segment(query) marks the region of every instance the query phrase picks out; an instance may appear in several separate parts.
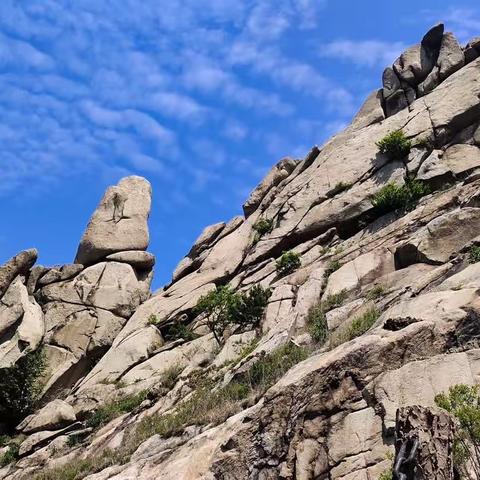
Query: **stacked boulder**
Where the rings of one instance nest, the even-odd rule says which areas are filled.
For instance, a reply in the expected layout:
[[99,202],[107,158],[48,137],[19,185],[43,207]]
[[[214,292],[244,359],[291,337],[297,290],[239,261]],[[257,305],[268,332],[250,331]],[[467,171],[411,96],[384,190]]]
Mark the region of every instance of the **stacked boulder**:
[[[148,220],[151,203],[151,188],[149,182],[140,177],[126,177],[107,190],[94,213],[80,242],[75,263],[51,267],[33,266],[37,258],[36,250],[28,250],[17,255],[0,268],[0,369],[11,367],[24,355],[41,347],[45,356],[46,369],[44,373],[42,398],[44,403],[69,389],[85,375],[105,352],[138,306],[150,296],[150,287],[155,259],[153,255],[145,251],[149,243]],[[30,428],[25,425],[25,432]],[[69,415],[70,420],[76,417]]]
[[368,98],[354,121],[353,125],[359,128],[375,123],[393,115],[413,104],[416,99],[424,96],[433,90],[447,78],[467,64],[472,62],[480,56],[480,38],[473,38],[463,49],[452,32],[444,32],[444,25],[440,23],[429,30],[425,35],[420,43],[410,47],[399,56],[392,65],[384,70],[382,80],[383,88],[372,93]]

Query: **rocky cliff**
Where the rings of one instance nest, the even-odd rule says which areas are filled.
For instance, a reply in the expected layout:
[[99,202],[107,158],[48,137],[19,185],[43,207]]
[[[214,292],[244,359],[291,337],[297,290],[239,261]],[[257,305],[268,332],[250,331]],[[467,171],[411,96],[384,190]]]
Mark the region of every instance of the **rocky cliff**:
[[[0,268],[0,417],[2,436],[0,479],[81,479],[97,480],[170,479],[323,479],[359,480],[391,478],[392,456],[415,437],[409,478],[453,478],[452,449],[455,421],[434,406],[434,397],[456,384],[474,385],[480,382],[480,320],[480,38],[463,47],[438,24],[416,45],[408,49],[383,73],[383,88],[371,94],[349,127],[301,159],[285,158],[275,165],[244,203],[244,216],[206,227],[173,274],[171,283],[155,293],[149,292],[155,258],[147,250],[151,187],[144,178],[128,177],[106,191],[81,239],[74,263],[50,267],[35,266],[37,251],[23,251]],[[252,291],[266,293],[247,323],[226,321],[217,341],[211,329],[212,311],[196,308],[200,300],[221,294],[253,299]]]

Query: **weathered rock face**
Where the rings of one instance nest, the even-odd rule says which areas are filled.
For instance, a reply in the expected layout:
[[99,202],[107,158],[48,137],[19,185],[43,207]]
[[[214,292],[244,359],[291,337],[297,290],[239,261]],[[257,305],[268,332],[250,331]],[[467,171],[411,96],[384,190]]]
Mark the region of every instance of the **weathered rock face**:
[[[0,271],[0,368],[14,364],[27,350],[43,346],[47,362],[41,404],[18,428],[27,435],[20,448],[20,461],[0,470],[0,479],[23,480],[45,469],[89,458],[97,466],[101,455],[114,451],[105,467],[86,476],[87,480],[175,479],[300,480],[375,480],[394,468],[391,456],[409,454],[414,437],[419,441],[414,457],[399,471],[415,478],[453,479],[456,474],[452,461],[453,419],[433,406],[436,395],[459,383],[472,385],[480,383],[480,263],[476,263],[480,238],[480,55],[476,39],[464,48],[440,24],[427,33],[420,44],[408,49],[383,73],[383,89],[372,93],[350,126],[320,147],[314,147],[303,160],[285,159],[276,164],[243,205],[246,216],[206,227],[174,272],[172,283],[152,295],[149,290],[154,257],[147,253],[150,188],[145,180],[129,177],[107,191],[81,241],[75,265],[31,268],[36,255],[11,262]],[[218,345],[195,307],[202,296],[227,283],[243,292],[258,284],[272,291],[260,323],[252,330],[227,329],[223,345]],[[412,178],[429,187],[429,193],[412,205],[388,212],[373,205],[372,197],[391,181],[408,189]],[[402,130],[415,146],[404,159],[394,161],[379,152],[377,142],[393,130]],[[92,411],[107,404],[118,416],[96,431],[86,427]],[[280,275],[275,262],[286,249],[300,255],[300,268]],[[302,352],[292,369],[282,371],[286,345]],[[214,409],[204,398],[229,388],[241,398],[217,401]],[[254,387],[255,375],[280,370],[264,388]],[[259,235],[255,228],[259,219],[271,220],[272,230]]]
[[75,263],[86,265],[94,263],[112,253],[129,250],[147,250],[149,239],[147,221],[149,216],[151,203],[151,187],[148,181],[140,177],[133,176],[122,179],[117,186],[109,187],[92,217],[80,242],[75,260]]

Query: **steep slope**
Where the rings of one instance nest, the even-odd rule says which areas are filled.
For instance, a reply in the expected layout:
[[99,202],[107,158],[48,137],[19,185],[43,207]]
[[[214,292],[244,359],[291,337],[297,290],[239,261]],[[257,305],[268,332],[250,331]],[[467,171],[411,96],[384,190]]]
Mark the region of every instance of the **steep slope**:
[[[6,382],[27,373],[26,361],[41,350],[46,366],[42,373],[42,391],[34,413],[17,425],[0,402],[0,422],[19,447],[6,446],[0,480],[86,478],[90,480],[169,479],[374,479],[391,468],[396,430],[406,406],[433,407],[435,395],[455,384],[479,384],[479,351],[480,207],[480,42],[475,39],[464,48],[439,24],[384,71],[382,89],[371,94],[349,127],[300,160],[282,159],[243,204],[245,216],[207,227],[175,270],[171,284],[153,294],[149,292],[154,258],[147,250],[151,187],[146,180],[130,176],[106,191],[81,240],[74,264],[47,268],[35,265],[36,251],[25,251],[0,268],[0,368]],[[196,306],[207,294],[226,284],[239,293],[261,286],[272,291],[260,322],[243,329],[229,326],[219,346]],[[403,154],[381,153],[377,142],[399,131]],[[301,262],[285,273],[278,268],[278,261],[290,249]],[[450,478],[451,470],[438,478]]]

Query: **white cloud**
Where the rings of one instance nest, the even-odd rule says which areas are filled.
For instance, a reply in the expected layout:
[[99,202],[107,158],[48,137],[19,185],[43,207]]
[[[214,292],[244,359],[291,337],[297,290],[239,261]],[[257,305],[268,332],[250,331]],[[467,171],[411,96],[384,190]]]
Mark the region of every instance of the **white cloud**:
[[403,42],[388,42],[377,40],[365,40],[361,41],[349,40],[338,40],[322,46],[319,51],[321,57],[345,61],[353,64],[357,66],[371,67],[378,66],[389,66],[405,50],[406,46]]

